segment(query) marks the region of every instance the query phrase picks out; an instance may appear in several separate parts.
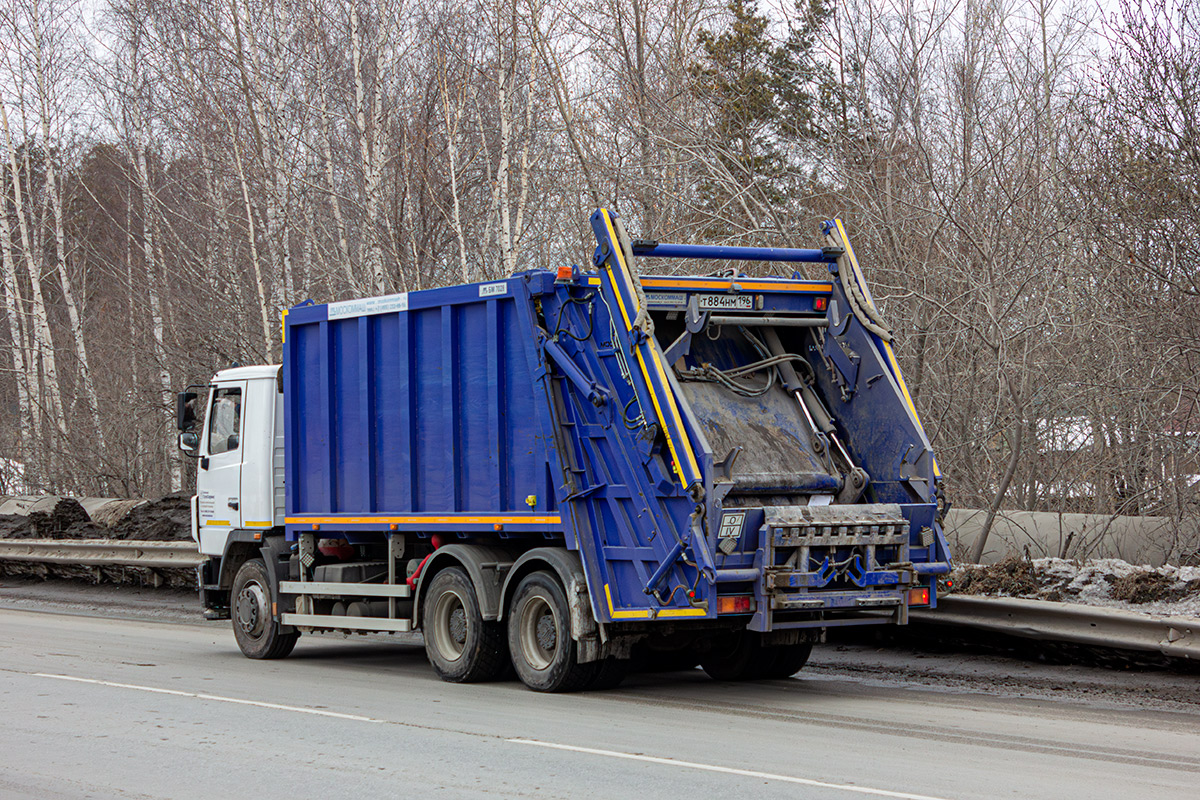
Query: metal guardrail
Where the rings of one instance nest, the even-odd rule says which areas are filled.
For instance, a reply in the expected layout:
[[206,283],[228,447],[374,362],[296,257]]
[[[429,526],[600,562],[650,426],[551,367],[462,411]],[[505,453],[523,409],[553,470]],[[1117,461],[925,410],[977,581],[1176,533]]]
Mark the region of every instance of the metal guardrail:
[[1174,658],[1200,660],[1200,618],[1152,615],[1116,609],[1037,600],[952,595],[940,597],[936,610],[911,610],[910,620],[924,624],[953,625],[1039,640],[1071,643],[1096,647],[1155,652]]
[[198,567],[207,558],[198,552],[196,544],[190,541],[154,541],[99,539],[83,540],[35,539],[0,539],[0,560],[87,566],[132,566],[156,569],[174,568],[185,569]]

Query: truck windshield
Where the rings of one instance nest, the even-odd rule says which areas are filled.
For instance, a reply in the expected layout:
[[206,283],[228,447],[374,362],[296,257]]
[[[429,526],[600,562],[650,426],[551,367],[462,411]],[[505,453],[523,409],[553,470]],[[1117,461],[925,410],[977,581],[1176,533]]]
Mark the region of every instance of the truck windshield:
[[210,415],[209,447],[208,451],[211,456],[235,450],[239,447],[241,388],[220,388],[214,393]]

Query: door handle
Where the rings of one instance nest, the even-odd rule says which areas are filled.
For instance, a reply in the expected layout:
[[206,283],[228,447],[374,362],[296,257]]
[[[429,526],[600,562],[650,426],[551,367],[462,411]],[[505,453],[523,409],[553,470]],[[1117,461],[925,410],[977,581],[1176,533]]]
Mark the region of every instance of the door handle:
[[229,500],[227,503],[228,507],[233,510],[239,510],[239,502],[235,500]]

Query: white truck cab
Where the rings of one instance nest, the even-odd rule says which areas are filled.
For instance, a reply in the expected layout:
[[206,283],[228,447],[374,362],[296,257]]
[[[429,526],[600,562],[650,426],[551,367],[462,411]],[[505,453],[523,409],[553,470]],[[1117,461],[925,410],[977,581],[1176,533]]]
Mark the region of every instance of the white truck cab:
[[279,365],[232,367],[219,372],[212,378],[202,429],[185,442],[181,436],[181,446],[198,459],[197,481],[192,513],[193,536],[202,554],[219,557],[225,554],[228,540],[235,531],[263,532],[284,524],[284,479],[283,399]]

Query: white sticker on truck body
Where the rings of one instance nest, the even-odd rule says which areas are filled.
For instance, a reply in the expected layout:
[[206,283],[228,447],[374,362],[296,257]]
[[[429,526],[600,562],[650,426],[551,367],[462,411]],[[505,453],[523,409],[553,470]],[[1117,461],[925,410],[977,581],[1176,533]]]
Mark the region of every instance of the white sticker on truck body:
[[673,307],[685,307],[687,300],[687,294],[680,292],[646,292],[645,295],[648,306]]
[[507,294],[507,283],[503,282],[495,283],[483,284],[479,286],[479,297],[486,297],[499,296]]
[[327,307],[329,320],[404,311],[408,309],[408,293],[399,293],[390,295],[331,303]]

